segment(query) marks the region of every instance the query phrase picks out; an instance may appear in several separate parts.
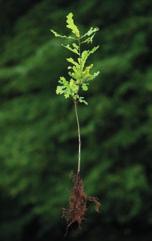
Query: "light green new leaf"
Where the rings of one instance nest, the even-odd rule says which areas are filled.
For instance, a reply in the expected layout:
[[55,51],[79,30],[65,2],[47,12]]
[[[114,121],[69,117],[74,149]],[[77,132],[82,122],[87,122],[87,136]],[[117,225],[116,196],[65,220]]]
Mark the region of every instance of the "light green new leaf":
[[79,47],[76,43],[72,43],[73,47],[78,51],[79,51]]
[[82,69],[82,71],[84,67],[87,59],[89,56],[89,51],[88,50],[84,50],[82,53],[81,58],[79,60],[80,65],[81,63]]
[[62,44],[62,46],[70,51],[76,55],[78,55],[75,59],[71,57],[67,58],[67,62],[71,65],[67,67],[68,71],[68,75],[71,77],[67,80],[62,75],[59,79],[59,85],[57,86],[56,93],[60,95],[63,94],[66,99],[70,98],[77,101],[81,103],[88,104],[84,98],[85,97],[79,96],[79,92],[80,90],[84,91],[88,91],[88,88],[91,80],[98,76],[99,72],[91,73],[91,70],[93,66],[93,64],[86,66],[86,62],[89,56],[95,52],[99,47],[100,46],[96,46],[91,49],[81,51],[81,44],[84,43],[92,43],[94,37],[96,33],[99,29],[95,27],[91,27],[81,38],[80,33],[80,32],[78,28],[75,24],[73,18],[73,13],[69,13],[66,18],[67,28],[69,28],[74,35],[75,36],[69,36],[61,35],[55,31],[51,29],[51,31],[55,36],[56,37],[63,38],[67,40],[67,44]]
[[79,64],[77,62],[72,59],[74,58],[69,57],[71,58],[67,58],[67,61],[72,64],[76,66]]
[[79,55],[78,50],[76,48],[72,48],[69,44],[65,45],[62,44],[63,47],[78,55]]
[[60,95],[64,93],[65,86],[64,88],[64,86],[57,86],[56,90],[56,94],[59,95],[60,93]]
[[70,92],[66,91],[68,92],[64,93],[64,96],[66,99],[70,97]]
[[91,27],[88,32],[85,33],[81,38],[81,39],[85,39],[80,43],[88,43],[88,44],[93,42],[93,39],[97,31],[99,31],[99,28],[95,27]]
[[89,90],[88,89],[88,88],[87,84],[83,83],[85,84],[82,84],[82,89],[85,91]]
[[88,58],[90,54],[92,54],[100,47],[98,46],[97,46],[95,47],[90,50],[85,50],[83,51],[80,59],[79,58],[79,63],[81,63],[82,69],[82,71]]
[[54,35],[55,37],[64,38],[69,38],[65,35],[62,35],[58,33],[52,29],[50,30]]
[[79,89],[79,87],[74,80],[75,79],[70,79],[70,84],[69,84],[71,91],[71,93],[72,91],[74,96],[78,91]]
[[94,53],[99,47],[100,46],[95,46],[97,47],[92,48],[92,50],[89,50],[89,55]]
[[66,77],[61,76],[59,79],[59,83],[60,83],[65,86],[69,85],[68,84],[68,81],[64,78]]
[[95,35],[95,32],[93,35],[87,38],[83,41],[80,43],[87,43],[88,44],[93,42],[93,39]]
[[72,33],[78,38],[80,37],[80,32],[78,28],[75,24],[73,18],[73,13],[69,13],[67,16],[67,18],[66,23],[67,23],[66,27],[70,29],[71,29]]
[[87,36],[89,37],[93,34],[95,34],[98,30],[99,32],[99,28],[97,27],[92,27],[81,37],[83,38]]
[[79,97],[79,102],[81,103],[85,103],[83,104],[88,105],[88,102],[83,98],[85,97]]
[[100,73],[100,71],[96,71],[98,72],[93,73],[92,78],[93,79],[95,79]]

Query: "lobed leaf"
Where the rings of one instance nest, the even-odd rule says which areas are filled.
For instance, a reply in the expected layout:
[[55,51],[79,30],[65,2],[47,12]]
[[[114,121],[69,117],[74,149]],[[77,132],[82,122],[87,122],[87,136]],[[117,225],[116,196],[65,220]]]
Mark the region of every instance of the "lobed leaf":
[[54,35],[55,37],[64,38],[68,38],[68,36],[64,35],[62,35],[58,33],[52,29],[50,30]]
[[89,37],[94,34],[98,31],[99,31],[99,28],[97,27],[92,27],[81,37],[83,38],[87,36],[89,36]]
[[70,57],[71,58],[67,58],[67,61],[72,64],[76,66],[79,64],[75,61],[74,60],[74,59]]
[[[99,28],[95,27],[93,27],[95,28],[91,27],[88,32],[84,34],[81,38],[81,39],[85,39],[80,43],[88,43],[88,44],[93,42],[93,39],[97,31],[99,31]],[[86,40],[85,38],[86,36]]]
[[85,103],[83,104],[88,105],[88,102],[83,98],[85,97],[79,97],[78,99],[80,103]]
[[79,55],[79,53],[77,49],[76,48],[72,48],[69,44],[65,45],[62,44],[63,47],[78,55]]
[[69,13],[67,16],[67,18],[66,23],[67,23],[66,27],[70,29],[71,29],[72,33],[78,38],[80,37],[80,32],[78,28],[75,24],[73,18],[73,13]]
[[92,50],[89,50],[89,55],[94,53],[95,52],[96,52],[99,47],[99,45],[94,47],[93,46]]
[[80,47],[81,43],[92,43],[94,37],[96,33],[99,29],[95,27],[91,27],[81,38],[80,36],[80,32],[78,28],[75,24],[73,18],[73,13],[69,13],[66,18],[67,28],[69,28],[71,31],[75,36],[75,37],[68,36],[62,35],[51,29],[51,31],[55,36],[56,37],[70,39],[74,40],[69,43],[65,44],[61,44],[62,46],[78,56],[76,60],[75,60],[71,57],[70,57],[66,59],[69,64],[70,62],[70,66],[67,67],[69,71],[68,72],[69,77],[70,75],[70,80],[66,80],[62,75],[59,79],[60,86],[57,86],[56,93],[59,94],[63,94],[65,98],[71,98],[80,102],[81,103],[87,104],[87,103],[84,98],[85,97],[79,96],[79,89],[82,89],[84,91],[88,91],[89,84],[91,80],[92,80],[98,76],[99,72],[100,71],[93,73],[90,72],[93,66],[93,64],[88,65],[90,66],[85,66],[87,61],[88,57],[96,51],[99,47],[100,46],[95,46],[90,50],[86,50],[80,51]]

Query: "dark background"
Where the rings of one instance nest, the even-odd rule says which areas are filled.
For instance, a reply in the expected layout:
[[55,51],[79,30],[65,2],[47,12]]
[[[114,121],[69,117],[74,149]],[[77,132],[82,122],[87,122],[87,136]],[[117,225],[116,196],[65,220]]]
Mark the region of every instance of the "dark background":
[[93,208],[89,209],[84,223],[81,230],[76,230],[73,226],[66,240],[108,241],[152,241],[152,235],[152,126],[152,15],[152,4],[150,0],[136,0],[132,1],[118,0],[102,0],[72,1],[50,0],[37,1],[23,0],[0,0],[0,241],[35,241],[62,240],[65,230],[65,222],[61,217],[61,210],[68,204],[68,197],[71,186],[70,172],[76,169],[77,153],[77,133],[75,117],[72,103],[55,94],[58,77],[66,74],[67,63],[64,59],[71,54],[64,50],[48,30],[52,28],[65,34],[65,18],[68,12],[72,11],[82,31],[86,31],[91,26],[97,26],[101,29],[96,38],[95,43],[100,45],[100,48],[91,60],[97,70],[101,71],[99,77],[93,82],[87,95],[88,106],[83,105],[79,106],[79,112],[82,135],[82,175],[84,179],[86,192],[90,195],[95,195],[99,197],[102,203],[102,209],[100,214],[96,214]]

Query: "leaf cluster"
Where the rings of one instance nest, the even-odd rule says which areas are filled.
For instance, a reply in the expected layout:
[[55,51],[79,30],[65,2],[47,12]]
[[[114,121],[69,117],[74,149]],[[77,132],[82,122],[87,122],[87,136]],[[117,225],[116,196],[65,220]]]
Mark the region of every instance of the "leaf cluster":
[[67,36],[66,35],[62,35],[51,29],[51,31],[54,35],[54,36],[62,39],[66,39],[67,43],[68,44],[61,44],[62,46],[72,52],[75,56],[75,58],[71,57],[70,57],[66,59],[69,64],[68,69],[68,74],[70,78],[68,80],[63,76],[62,75],[59,79],[59,85],[57,86],[56,93],[60,95],[62,95],[63,94],[65,98],[72,98],[72,99],[81,103],[87,104],[87,102],[82,95],[81,97],[80,95],[80,91],[88,91],[89,86],[90,82],[98,76],[100,72],[99,71],[95,72],[92,72],[93,64],[87,65],[87,61],[90,55],[94,53],[99,47],[100,46],[96,46],[90,49],[85,50],[81,51],[82,45],[85,44],[89,44],[93,42],[93,39],[96,33],[99,29],[96,27],[91,27],[86,33],[82,35],[78,27],[74,22],[73,17],[73,13],[69,13],[66,17],[66,27],[71,30],[71,35]]

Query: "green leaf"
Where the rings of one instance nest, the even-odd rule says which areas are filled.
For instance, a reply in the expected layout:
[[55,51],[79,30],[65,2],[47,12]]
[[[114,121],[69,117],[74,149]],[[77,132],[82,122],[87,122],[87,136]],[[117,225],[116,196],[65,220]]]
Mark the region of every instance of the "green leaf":
[[92,74],[92,78],[90,79],[95,79],[100,73],[100,71],[98,71]]
[[88,58],[90,54],[92,54],[100,47],[98,46],[97,46],[95,47],[90,50],[85,50],[83,51],[80,59],[79,58],[79,63],[81,63],[82,69],[82,71]]
[[85,92],[86,91],[88,90],[88,86],[86,84],[82,84],[82,88]]
[[51,29],[51,31],[55,36],[56,37],[69,39],[69,38],[73,40],[74,41],[70,41],[65,44],[61,44],[62,46],[78,56],[77,59],[72,59],[74,58],[70,57],[66,59],[69,64],[70,62],[70,66],[67,67],[70,78],[71,79],[67,80],[62,75],[59,80],[60,85],[58,87],[57,85],[56,93],[59,94],[63,94],[65,98],[71,98],[77,100],[81,103],[87,104],[87,103],[84,99],[84,97],[80,97],[79,94],[79,89],[80,89],[84,91],[88,91],[89,84],[91,80],[98,76],[99,72],[91,73],[90,72],[94,64],[90,64],[90,65],[86,67],[86,62],[89,56],[95,52],[99,47],[100,46],[96,46],[89,50],[84,50],[80,53],[80,46],[82,42],[90,43],[92,42],[94,37],[96,33],[99,29],[95,27],[91,27],[81,38],[80,33],[80,32],[73,19],[73,13],[69,13],[66,18],[66,25],[71,31],[75,36],[72,37],[70,36],[61,35],[55,31]]
[[64,92],[64,86],[57,86],[56,91],[56,93],[57,95],[65,93]]
[[80,33],[78,28],[75,24],[73,18],[73,13],[69,13],[67,16],[67,18],[66,23],[67,23],[66,27],[70,29],[71,29],[72,33],[78,38],[80,37]]
[[96,50],[100,47],[98,46],[100,45],[96,46],[93,48],[91,49],[93,50],[89,50],[89,55],[94,53],[96,51],[98,51]]
[[73,46],[78,52],[79,48],[79,47],[76,43],[72,43]]
[[72,94],[73,95],[74,95],[78,92],[79,88],[79,87],[73,79],[70,79],[70,84],[69,84]]
[[67,91],[64,95],[64,96],[66,99],[70,97],[70,93],[68,92]]
[[60,83],[66,86],[68,83],[68,81],[64,78],[66,77],[61,76],[59,79],[59,83]]
[[88,102],[83,98],[85,97],[79,97],[78,100],[80,103],[85,103],[83,104],[88,105]]
[[92,75],[90,73],[91,68],[92,70],[93,64],[92,64],[88,66],[87,66],[82,73],[82,76],[83,82],[86,81],[92,80]]
[[72,64],[76,66],[77,65],[79,64],[75,61],[74,60],[74,59],[70,57],[71,58],[67,58],[67,61]]
[[[99,31],[99,28],[95,27],[91,27],[88,32],[84,34],[81,38],[81,39],[85,39],[80,43],[88,43],[88,44],[93,42],[93,39],[97,31]],[[87,37],[86,39],[84,38]]]
[[50,30],[54,35],[55,37],[64,38],[69,38],[67,36],[63,35],[62,35],[58,33],[52,29]]
[[60,38],[65,39],[69,40],[67,39],[73,40],[75,39],[71,36],[62,35],[58,33],[52,29],[49,30],[55,35],[53,36]]
[[82,53],[81,57],[79,61],[80,64],[81,62],[82,69],[82,71],[84,67],[87,59],[89,56],[89,51],[88,50],[84,50]]
[[81,37],[83,38],[87,36],[92,36],[90,35],[97,33],[95,32],[99,31],[99,28],[97,27],[92,27]]
[[69,44],[66,45],[62,44],[63,47],[78,55],[79,55],[78,50],[76,48],[72,48]]
[[83,41],[80,43],[87,43],[88,44],[93,42],[93,39],[95,35],[94,33],[92,36],[87,38]]
[[84,73],[87,73],[85,74],[90,73],[90,71],[93,67],[93,64],[91,64],[85,68]]

